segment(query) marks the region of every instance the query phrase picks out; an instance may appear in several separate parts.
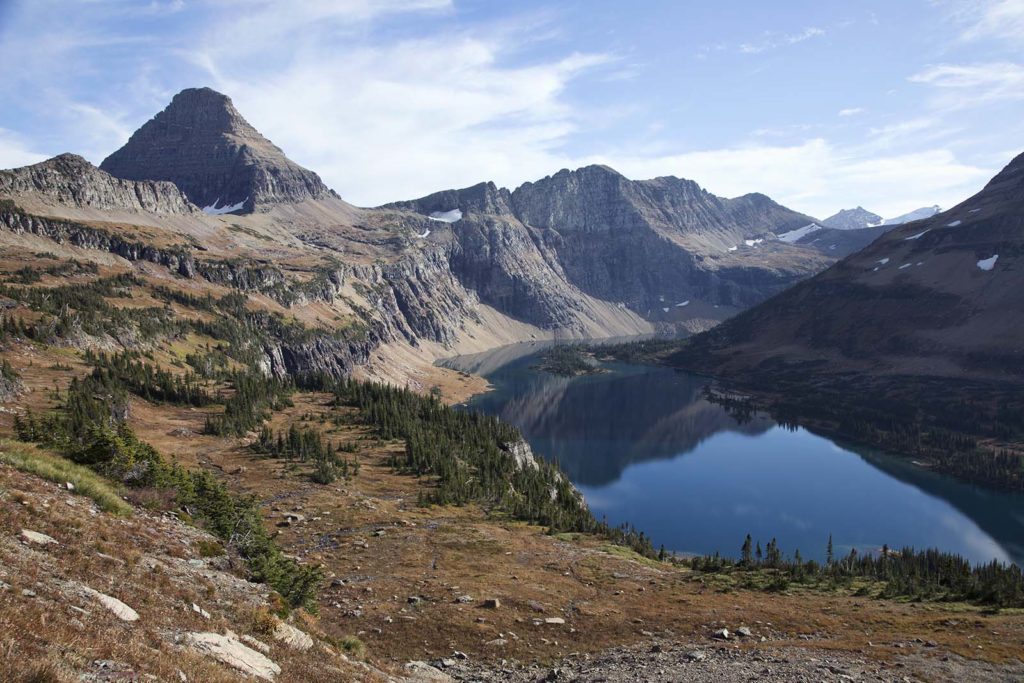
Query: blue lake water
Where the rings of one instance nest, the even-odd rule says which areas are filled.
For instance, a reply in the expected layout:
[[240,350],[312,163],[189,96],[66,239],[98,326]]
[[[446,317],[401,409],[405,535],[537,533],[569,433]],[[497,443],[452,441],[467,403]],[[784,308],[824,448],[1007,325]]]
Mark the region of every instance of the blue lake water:
[[559,464],[584,495],[594,514],[616,524],[629,521],[672,552],[700,554],[717,552],[736,557],[747,533],[764,545],[774,537],[787,555],[798,549],[804,557],[822,559],[831,533],[836,553],[877,551],[882,545],[942,548],[980,562],[995,558],[1024,565],[1024,496],[996,493],[941,476],[900,459],[845,445],[802,429],[785,429],[761,414],[741,423],[724,409],[702,398],[705,379],[657,366],[605,364],[606,373],[572,378],[560,377],[536,370],[538,346],[521,345],[445,361],[445,365],[485,375],[495,389],[468,402],[469,407],[496,415],[520,428],[536,453]]

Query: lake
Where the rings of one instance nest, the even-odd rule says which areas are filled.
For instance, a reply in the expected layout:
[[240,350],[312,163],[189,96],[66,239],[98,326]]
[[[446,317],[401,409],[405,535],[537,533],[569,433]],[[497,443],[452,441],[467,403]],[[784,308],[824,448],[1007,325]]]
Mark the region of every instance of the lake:
[[595,515],[613,524],[629,522],[652,537],[654,544],[682,554],[720,553],[737,558],[746,533],[763,545],[774,537],[787,555],[798,549],[805,558],[824,559],[830,533],[837,556],[855,548],[860,552],[876,552],[882,547],[936,547],[981,562],[996,559],[1024,564],[1024,496],[995,493],[936,474],[907,461],[838,442],[803,429],[787,429],[762,414],[740,422],[723,408],[702,398],[706,379],[658,366],[605,363],[603,373],[570,378],[556,376],[536,369],[543,344],[522,344],[442,362],[445,366],[485,375],[495,389],[472,399],[466,406],[495,415],[517,426],[538,455],[557,461],[584,496]]

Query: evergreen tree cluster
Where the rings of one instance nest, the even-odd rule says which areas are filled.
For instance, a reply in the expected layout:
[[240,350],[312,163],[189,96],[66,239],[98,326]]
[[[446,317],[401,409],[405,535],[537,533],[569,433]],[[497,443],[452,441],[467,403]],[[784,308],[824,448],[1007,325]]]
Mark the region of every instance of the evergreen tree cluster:
[[804,561],[798,549],[792,558],[784,557],[774,537],[762,551],[759,541],[752,550],[752,539],[748,534],[740,548],[741,558],[737,561],[717,555],[691,558],[688,562],[692,569],[709,573],[749,572],[768,570],[773,576],[769,589],[785,589],[791,582],[849,584],[858,578],[882,583],[881,597],[952,601],[964,601],[999,607],[1024,607],[1024,576],[1019,566],[995,561],[974,566],[962,556],[933,549],[917,551],[910,547],[894,552],[884,545],[880,553],[859,553],[854,548],[844,557],[836,558],[833,551],[832,537],[828,539],[826,562]]
[[131,288],[145,283],[132,274],[121,274],[85,282],[52,287],[0,284],[0,295],[22,303],[31,310],[42,314],[34,323],[28,323],[13,314],[4,318],[0,331],[5,336],[15,336],[50,344],[63,339],[71,339],[80,334],[95,336],[117,336],[129,329],[136,340],[148,340],[163,336],[180,335],[188,330],[189,322],[176,318],[171,310],[165,307],[140,308],[116,306],[108,302],[108,298],[131,297]]
[[213,398],[202,385],[200,378],[192,372],[178,375],[140,360],[137,352],[123,352],[110,355],[87,350],[84,355],[86,361],[94,366],[93,375],[98,379],[102,379],[104,375],[109,375],[112,380],[119,383],[132,393],[149,401],[197,407],[203,407],[213,402]]
[[491,416],[480,413],[454,410],[432,396],[422,396],[410,390],[374,383],[345,379],[338,382],[320,381],[334,391],[336,404],[357,407],[360,411],[360,419],[372,426],[380,438],[405,440],[405,452],[395,455],[390,464],[398,471],[418,476],[431,477],[436,484],[422,499],[423,504],[461,505],[476,503],[492,511],[499,511],[513,518],[547,526],[554,532],[580,532],[601,534],[648,557],[655,557],[657,553],[646,535],[628,526],[612,527],[595,519],[579,494],[557,466],[539,458],[517,461],[511,450],[524,441],[517,429]]
[[257,430],[269,416],[271,412],[291,405],[290,396],[295,387],[291,381],[267,377],[256,371],[234,373],[230,378],[231,392],[224,400],[225,409],[222,414],[207,416],[205,431],[210,434],[225,436],[242,436],[249,432]]
[[326,484],[332,483],[339,477],[347,479],[358,474],[360,464],[357,456],[352,462],[338,454],[342,447],[337,447],[322,435],[320,431],[310,427],[300,429],[294,423],[285,431],[277,432],[266,426],[262,426],[258,440],[251,446],[256,451],[274,457],[303,462],[312,462],[314,466],[312,477],[317,483]]
[[12,283],[23,284],[34,284],[40,282],[43,276],[67,277],[85,274],[98,275],[98,268],[96,264],[91,262],[82,262],[75,259],[71,259],[60,263],[44,267],[30,266],[25,266],[15,271],[8,277]]

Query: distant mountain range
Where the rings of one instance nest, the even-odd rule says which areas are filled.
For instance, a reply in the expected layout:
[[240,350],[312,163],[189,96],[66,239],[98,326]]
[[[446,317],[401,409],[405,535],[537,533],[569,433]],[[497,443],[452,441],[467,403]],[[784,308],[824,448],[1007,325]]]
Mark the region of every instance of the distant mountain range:
[[923,207],[893,218],[885,219],[878,215],[866,210],[859,206],[853,209],[844,209],[821,222],[822,226],[842,230],[849,230],[878,227],[884,225],[893,226],[930,217],[942,211],[938,205]]
[[[415,346],[422,340],[449,346],[466,339],[469,320],[505,341],[546,336],[600,336],[704,329],[818,272],[845,252],[800,242],[805,232],[816,231],[816,220],[757,194],[730,199],[716,197],[693,181],[674,177],[632,180],[603,165],[563,171],[510,190],[488,182],[365,210],[343,202],[315,173],[296,164],[245,120],[227,96],[205,87],[181,92],[96,169],[80,158],[65,155],[35,166],[0,173],[0,193],[25,210],[57,218],[145,225],[158,242],[180,242],[184,235],[205,251],[197,257],[271,262],[282,282],[344,263],[349,271],[382,262],[386,269],[346,277],[385,281],[395,303],[346,295],[357,307],[332,298],[342,318],[355,314],[376,317],[383,345],[397,339]],[[366,292],[380,292],[383,283],[370,284]]]

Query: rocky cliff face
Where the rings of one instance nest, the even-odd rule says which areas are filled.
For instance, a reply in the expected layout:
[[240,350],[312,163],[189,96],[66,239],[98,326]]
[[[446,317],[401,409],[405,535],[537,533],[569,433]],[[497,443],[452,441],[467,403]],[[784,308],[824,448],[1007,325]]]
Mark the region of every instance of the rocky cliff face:
[[174,97],[169,106],[135,132],[125,145],[104,160],[100,168],[116,177],[134,180],[167,180],[178,186],[193,203],[211,212],[251,212],[264,205],[334,196],[317,174],[294,163],[241,116],[229,98],[208,88],[186,89]]
[[164,215],[171,214],[190,215],[199,211],[173,183],[150,180],[133,181],[114,177],[99,170],[82,157],[72,154],[63,154],[46,161],[17,169],[0,171],[0,195],[14,199],[29,195],[51,203],[80,208],[90,208],[103,210],[126,209]]
[[692,181],[668,177],[635,182],[602,165],[566,171],[509,192],[490,183],[436,193],[420,199],[388,205],[429,216],[446,218],[454,240],[450,255],[452,270],[466,287],[478,293],[481,300],[512,316],[543,327],[574,327],[587,297],[627,309],[659,324],[676,325],[690,318],[689,302],[701,302],[704,316],[718,307],[741,308],[757,302],[825,266],[829,259],[812,249],[780,243],[774,236],[809,224],[813,219],[780,206],[763,195],[753,194],[733,199],[718,198]]

